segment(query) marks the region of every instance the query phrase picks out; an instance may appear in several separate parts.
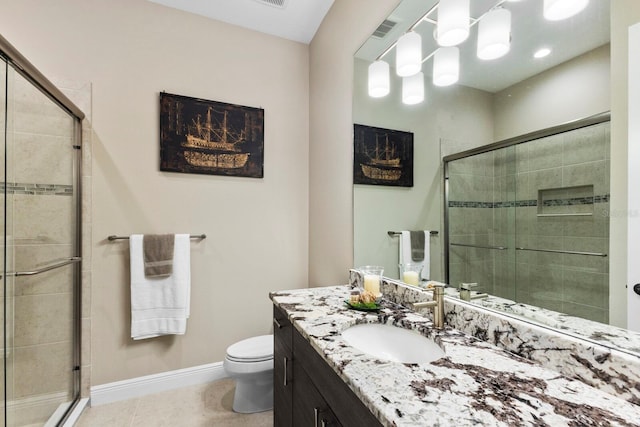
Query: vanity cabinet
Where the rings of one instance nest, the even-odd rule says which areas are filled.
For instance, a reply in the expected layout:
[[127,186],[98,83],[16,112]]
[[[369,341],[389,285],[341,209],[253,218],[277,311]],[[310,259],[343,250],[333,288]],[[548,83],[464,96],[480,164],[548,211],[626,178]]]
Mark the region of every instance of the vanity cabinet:
[[377,419],[300,333],[293,326],[282,309],[274,306],[274,427],[299,427],[312,426],[316,427],[351,426],[382,426]]
[[293,327],[286,315],[282,310],[274,306],[273,318],[274,330],[274,426],[293,426],[292,412],[293,394],[293,388],[291,380],[293,353],[292,337]]
[[293,367],[294,388],[293,411],[293,426],[299,426],[330,427],[341,426],[336,417],[323,397],[314,385],[311,379],[307,374],[301,363],[295,363]]

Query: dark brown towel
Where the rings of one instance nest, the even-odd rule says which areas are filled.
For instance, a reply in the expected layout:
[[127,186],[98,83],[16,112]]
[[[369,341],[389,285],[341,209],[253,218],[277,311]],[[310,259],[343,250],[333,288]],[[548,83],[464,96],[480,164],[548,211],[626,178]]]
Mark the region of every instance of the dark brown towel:
[[158,277],[158,278],[170,276],[172,272],[173,263],[174,243],[175,238],[173,234],[166,234],[162,235],[143,235],[143,252],[145,277],[150,278]]
[[424,261],[425,251],[424,252],[425,245],[425,231],[410,231],[411,259],[416,262]]

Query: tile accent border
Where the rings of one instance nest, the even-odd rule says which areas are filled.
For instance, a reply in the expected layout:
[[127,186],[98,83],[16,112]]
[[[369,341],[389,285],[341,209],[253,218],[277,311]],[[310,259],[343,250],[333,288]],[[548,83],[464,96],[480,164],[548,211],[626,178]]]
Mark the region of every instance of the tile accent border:
[[36,195],[46,195],[69,196],[73,195],[73,185],[51,184],[41,184],[37,183],[33,184],[29,183],[6,183],[2,182],[0,185],[0,189],[3,193],[5,191],[9,194]]
[[223,366],[223,361],[209,364],[171,371],[119,381],[91,387],[91,391],[90,406],[97,406],[147,395],[189,386],[194,385],[212,382],[221,379],[228,378]]
[[[533,207],[538,206],[538,201],[533,199],[529,200],[504,201],[492,202],[466,201],[448,201],[448,207],[459,208],[488,208],[525,207]],[[593,197],[583,197],[560,199],[544,200],[543,206],[563,206],[588,205],[598,203],[608,203],[610,198],[609,194],[597,195]]]

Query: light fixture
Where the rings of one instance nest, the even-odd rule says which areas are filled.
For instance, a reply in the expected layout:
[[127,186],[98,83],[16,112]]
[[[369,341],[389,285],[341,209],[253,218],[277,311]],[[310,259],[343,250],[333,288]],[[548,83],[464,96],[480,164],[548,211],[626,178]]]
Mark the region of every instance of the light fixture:
[[414,75],[421,70],[422,60],[422,40],[420,35],[414,31],[410,31],[399,38],[396,47],[396,72],[398,76],[403,77]]
[[480,21],[478,31],[477,54],[478,58],[485,60],[489,60],[498,58],[504,55],[509,51],[511,35],[511,13],[508,9],[498,8],[487,13]]
[[368,70],[368,95],[375,98],[386,96],[390,91],[390,80],[389,65],[386,61],[378,60],[369,65]]
[[404,104],[411,105],[418,104],[424,100],[424,76],[422,72],[418,72],[418,73],[411,76],[405,77],[402,80],[402,101]]
[[551,53],[551,49],[547,48],[542,48],[538,50],[533,54],[534,58],[538,58],[537,59],[546,57],[547,56]]
[[469,0],[441,0],[438,5],[438,15],[436,31],[436,38],[439,45],[445,47],[458,45],[468,38],[469,34],[470,21]]
[[553,21],[562,20],[570,17],[582,11],[588,4],[589,0],[544,0],[543,14],[545,19]]
[[459,78],[459,49],[456,47],[444,47],[439,49],[434,53],[433,72],[433,84],[436,86],[448,86],[457,82]]
[[[460,53],[456,45],[468,39],[471,26],[478,25],[477,55],[479,59],[488,60],[499,58],[508,53],[511,47],[511,33],[512,21],[511,12],[505,8],[506,4],[523,0],[495,0],[494,5],[476,18],[470,18],[470,0],[440,0],[410,26],[408,32],[386,48],[369,67],[369,93],[371,97],[379,97],[387,95],[390,91],[389,76],[389,64],[381,60],[395,48],[396,58],[396,74],[402,78],[402,101],[406,104],[416,104],[424,100],[424,77],[421,71],[422,63],[433,58],[432,82],[434,86],[446,86],[454,84],[459,80],[460,68]],[[590,0],[544,0],[544,18],[551,20],[563,19],[574,15],[583,10],[588,4]],[[422,52],[422,39],[415,29],[424,22],[435,24],[434,36],[439,46],[429,54],[423,57]],[[542,58],[552,53],[548,47],[534,52],[534,58]],[[437,20],[430,16],[437,12]]]

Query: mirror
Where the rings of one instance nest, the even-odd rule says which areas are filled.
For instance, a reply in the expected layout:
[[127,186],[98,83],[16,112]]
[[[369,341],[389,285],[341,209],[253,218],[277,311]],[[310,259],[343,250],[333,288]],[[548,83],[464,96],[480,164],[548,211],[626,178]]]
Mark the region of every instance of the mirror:
[[[468,39],[459,46],[459,81],[443,88],[432,83],[434,53],[438,47],[434,37],[436,13],[429,13],[438,1],[403,0],[355,55],[353,115],[355,124],[413,133],[413,187],[396,187],[388,185],[354,185],[354,266],[376,263],[383,266],[387,277],[398,278],[398,237],[388,236],[387,231],[414,230],[438,230],[439,234],[430,238],[430,278],[444,282],[449,263],[445,256],[448,245],[445,225],[450,219],[445,216],[443,201],[445,192],[443,158],[491,144],[550,129],[571,122],[610,111],[610,23],[609,0],[590,1],[588,7],[573,17],[560,21],[546,21],[542,15],[542,0],[501,1],[495,0],[475,0],[471,2],[470,17],[481,17],[497,5],[511,12],[511,35],[509,52],[498,60],[477,59],[476,46],[479,24],[472,25]],[[415,31],[421,35],[425,101],[409,106],[402,101],[402,81],[395,73],[395,47],[384,53],[394,42],[418,21]],[[565,185],[561,183],[537,186],[531,199],[543,206],[550,200],[592,197],[608,201],[608,194],[592,194],[594,189],[583,183]],[[368,95],[368,67],[377,58],[391,65],[390,93],[379,99]],[[545,311],[535,307],[536,299],[526,299],[526,303],[534,309],[527,314],[530,320],[543,321],[547,312],[553,319],[547,325],[558,328],[559,322],[552,309],[561,310],[561,306],[548,305]],[[624,324],[612,306],[607,316],[591,318],[614,324]],[[533,54],[543,46],[552,49],[548,56],[536,59]],[[602,203],[591,214],[601,220],[607,213]],[[592,332],[577,321],[574,332],[587,336]],[[565,229],[559,229],[559,234],[546,236],[551,243],[564,237]],[[568,262],[584,270],[590,268],[589,261]],[[456,224],[458,236],[464,236],[466,220]],[[459,275],[451,280],[478,282],[483,280]],[[495,166],[496,152],[485,158],[485,165]],[[517,294],[501,294],[508,301],[518,301]],[[600,265],[599,275],[607,277],[608,267]],[[569,299],[588,299],[590,295],[574,294]],[[484,287],[480,291],[499,294],[494,287]],[[512,247],[526,248],[513,236]],[[626,301],[626,295],[618,295],[611,301]],[[473,179],[463,185],[480,185],[479,180]],[[606,249],[591,252],[606,252],[607,246],[600,241],[598,247]],[[479,160],[472,168],[486,169]],[[598,258],[598,264],[606,263],[607,258]],[[552,209],[532,215],[553,213]],[[505,153],[499,156],[515,156],[516,146],[513,154]],[[542,150],[548,156],[554,156],[552,151]],[[565,195],[570,189],[578,195]],[[489,262],[479,256],[480,264]],[[463,200],[480,203],[485,200]],[[516,220],[519,214],[510,213]],[[610,169],[605,166],[607,178]],[[460,284],[451,282],[453,288]]]

